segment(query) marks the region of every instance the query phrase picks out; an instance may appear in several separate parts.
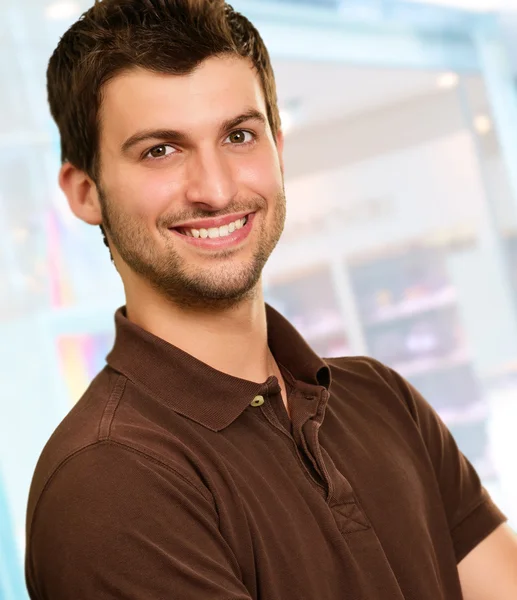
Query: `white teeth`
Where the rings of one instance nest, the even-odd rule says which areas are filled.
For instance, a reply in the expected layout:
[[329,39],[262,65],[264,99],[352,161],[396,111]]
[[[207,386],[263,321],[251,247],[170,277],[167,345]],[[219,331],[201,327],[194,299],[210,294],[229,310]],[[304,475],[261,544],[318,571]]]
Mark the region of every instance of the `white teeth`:
[[247,223],[247,217],[240,219],[227,225],[222,226],[218,228],[200,229],[201,230],[193,229],[184,229],[184,234],[190,237],[206,239],[207,238],[213,239],[221,237],[225,237],[237,230],[242,228]]

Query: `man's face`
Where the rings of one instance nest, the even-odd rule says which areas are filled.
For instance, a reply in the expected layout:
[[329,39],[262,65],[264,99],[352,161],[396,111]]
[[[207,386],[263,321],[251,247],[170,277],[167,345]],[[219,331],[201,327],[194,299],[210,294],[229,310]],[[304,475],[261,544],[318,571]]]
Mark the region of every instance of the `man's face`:
[[116,77],[105,86],[101,115],[100,157],[101,173],[98,188],[105,227],[117,267],[139,281],[143,278],[161,293],[179,303],[189,305],[233,303],[247,296],[256,287],[263,267],[282,233],[285,217],[285,201],[281,161],[282,139],[276,144],[267,121],[265,101],[259,79],[250,62],[237,57],[209,58],[191,74],[183,76],[164,75],[138,69]]

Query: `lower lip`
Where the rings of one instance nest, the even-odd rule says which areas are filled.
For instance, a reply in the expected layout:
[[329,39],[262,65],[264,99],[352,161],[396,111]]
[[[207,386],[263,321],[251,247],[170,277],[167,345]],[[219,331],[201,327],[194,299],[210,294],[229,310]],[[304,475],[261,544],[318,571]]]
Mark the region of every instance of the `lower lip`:
[[251,231],[252,225],[254,219],[255,213],[247,214],[247,222],[243,227],[226,236],[217,238],[196,238],[179,233],[176,229],[169,230],[186,242],[198,248],[205,249],[225,249],[237,246],[247,238]]

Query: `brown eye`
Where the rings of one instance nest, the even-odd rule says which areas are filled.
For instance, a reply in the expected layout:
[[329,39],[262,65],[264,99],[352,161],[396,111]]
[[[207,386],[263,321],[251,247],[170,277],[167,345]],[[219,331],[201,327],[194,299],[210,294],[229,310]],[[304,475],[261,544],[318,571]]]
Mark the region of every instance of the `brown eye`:
[[176,151],[172,146],[166,144],[164,145],[156,146],[149,151],[146,156],[152,158],[159,159],[157,158],[162,158]]
[[230,142],[232,144],[238,145],[246,143],[252,140],[254,138],[250,132],[239,130],[231,133],[227,138]]

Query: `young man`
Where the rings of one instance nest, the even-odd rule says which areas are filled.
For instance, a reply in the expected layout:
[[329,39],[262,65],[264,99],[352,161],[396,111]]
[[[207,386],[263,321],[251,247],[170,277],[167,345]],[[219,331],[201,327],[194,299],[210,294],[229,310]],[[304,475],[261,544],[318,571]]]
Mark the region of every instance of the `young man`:
[[53,435],[42,454],[35,473],[28,506],[26,574],[32,599],[325,600],[513,600],[517,597],[517,542],[442,422],[415,389],[388,368],[368,358],[320,359],[286,320],[263,302],[260,272],[281,235],[285,216],[281,133],[273,73],[265,46],[252,25],[220,0],[104,0],[95,4],[62,38],[48,66],[49,103],[61,135],[63,164],[59,182],[75,215],[91,225],[101,225],[125,289],[127,305],[116,312],[116,340],[106,366]]

